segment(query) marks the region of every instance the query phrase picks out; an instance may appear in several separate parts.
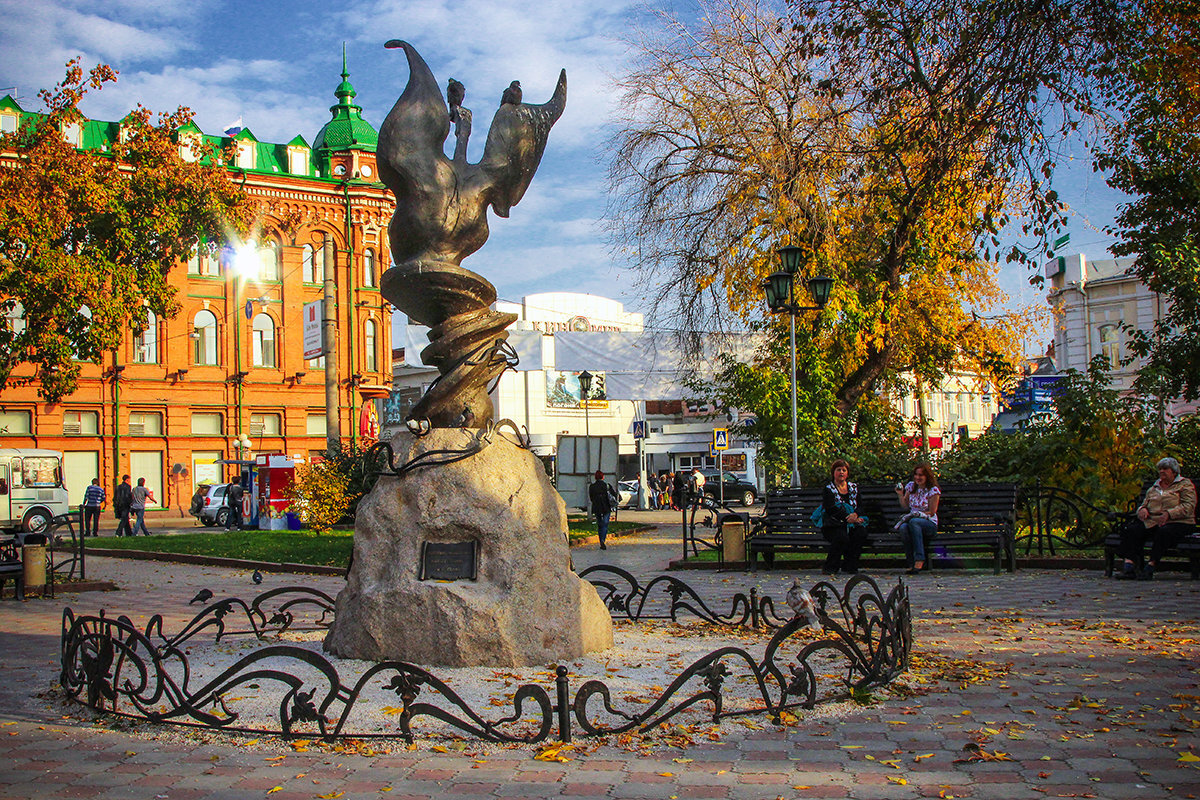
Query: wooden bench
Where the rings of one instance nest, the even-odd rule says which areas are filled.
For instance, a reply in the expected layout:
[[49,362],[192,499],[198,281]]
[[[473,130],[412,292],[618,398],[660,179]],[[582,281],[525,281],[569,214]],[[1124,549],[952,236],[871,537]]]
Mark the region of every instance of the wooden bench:
[[[1135,518],[1137,509],[1144,500],[1145,492],[1152,483],[1145,487],[1129,512],[1109,514],[1113,524],[1104,542],[1105,577],[1111,577],[1114,573],[1115,563],[1120,545],[1121,529]],[[1189,561],[1190,574],[1193,580],[1200,579],[1200,532],[1182,538],[1176,546],[1165,553],[1163,558],[1175,556],[1185,558]],[[1146,549],[1148,553],[1149,542]]]
[[[1002,565],[1010,572],[1015,570],[1014,528],[1019,488],[1016,484],[987,483],[944,483],[938,511],[939,527],[937,535],[930,543],[926,567],[930,569],[935,559],[945,560],[951,552],[984,551],[992,553],[995,574],[999,574]],[[786,489],[767,496],[764,514],[753,521],[751,535],[747,543],[747,555],[752,570],[757,569],[757,555],[762,554],[768,567],[772,565],[775,551],[826,551],[829,543],[811,520],[811,514],[821,502],[822,486],[798,489]],[[859,484],[858,510],[868,517],[868,542],[863,555],[905,553],[903,541],[893,527],[905,512],[897,500],[892,484]]]
[[14,597],[18,600],[24,600],[24,566],[20,557],[21,552],[15,538],[0,542],[0,598],[2,598],[5,585],[10,578],[14,581]]

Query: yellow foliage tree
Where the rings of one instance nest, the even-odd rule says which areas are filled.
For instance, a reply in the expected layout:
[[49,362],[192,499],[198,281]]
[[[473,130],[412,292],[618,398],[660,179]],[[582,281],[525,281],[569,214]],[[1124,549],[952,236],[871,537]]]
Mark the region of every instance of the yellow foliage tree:
[[992,379],[1011,370],[1023,316],[995,311],[1004,298],[989,249],[1011,215],[1031,220],[1034,234],[1044,237],[1063,212],[1046,180],[1054,165],[1048,118],[1085,95],[1073,90],[1091,39],[1066,0],[1031,6],[1017,2],[918,0],[709,0],[689,19],[664,16],[663,35],[637,41],[641,61],[623,80],[625,118],[612,143],[613,226],[619,242],[641,270],[641,287],[655,315],[677,328],[695,330],[740,326],[762,314],[762,279],[779,268],[772,253],[786,243],[808,251],[800,279],[823,273],[836,279],[819,344],[836,379],[837,410],[845,415],[885,381],[910,371],[934,383],[948,371],[970,371]]
[[289,508],[299,515],[303,522],[318,533],[326,533],[345,515],[359,494],[350,490],[350,472],[343,461],[326,461],[317,463],[296,464],[293,483],[286,494],[290,502]]

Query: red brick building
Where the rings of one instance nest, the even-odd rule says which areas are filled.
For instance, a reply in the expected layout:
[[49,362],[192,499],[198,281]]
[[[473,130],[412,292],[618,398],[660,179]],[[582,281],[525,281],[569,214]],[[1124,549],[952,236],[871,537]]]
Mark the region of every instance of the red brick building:
[[[196,483],[226,480],[235,470],[217,461],[270,452],[305,458],[325,451],[327,431],[324,358],[304,359],[303,306],[322,300],[326,268],[332,271],[336,333],[337,417],[343,442],[360,438],[367,405],[391,382],[391,308],[379,294],[379,278],[388,265],[387,225],[395,205],[391,193],[377,180],[375,130],[363,119],[344,68],[330,119],[310,145],[301,135],[284,145],[259,141],[248,128],[210,137],[191,124],[178,132],[182,156],[191,158],[191,146],[199,137],[220,147],[234,144],[237,156],[226,166],[263,213],[250,242],[204,242],[187,264],[180,264],[169,276],[182,308],[174,319],[153,319],[145,335],[129,337],[99,365],[85,362],[78,390],[55,405],[39,400],[31,369],[17,370],[0,397],[0,447],[40,447],[63,451],[67,485],[76,504],[93,476],[111,489],[124,473],[145,478],[163,505],[186,507]],[[98,149],[119,135],[119,124],[89,120],[62,133],[79,148]],[[9,96],[0,101],[0,127],[13,131],[27,113]]]

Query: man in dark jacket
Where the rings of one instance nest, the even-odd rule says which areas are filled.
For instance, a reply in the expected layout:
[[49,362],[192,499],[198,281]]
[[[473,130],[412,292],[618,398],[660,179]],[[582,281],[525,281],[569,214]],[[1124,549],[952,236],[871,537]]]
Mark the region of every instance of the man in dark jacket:
[[228,487],[226,494],[226,503],[229,507],[231,512],[228,518],[226,529],[228,531],[235,527],[240,531],[242,528],[242,501],[244,496],[244,492],[243,488],[239,482],[235,482]]
[[122,475],[122,481],[115,490],[113,504],[115,517],[118,521],[116,536],[133,536],[129,518],[133,500],[129,474]]
[[593,512],[596,518],[600,544],[600,549],[606,550],[606,541],[609,521],[616,497],[615,492],[610,485],[604,481],[604,473],[598,469],[594,475],[595,481],[589,488],[589,498]]

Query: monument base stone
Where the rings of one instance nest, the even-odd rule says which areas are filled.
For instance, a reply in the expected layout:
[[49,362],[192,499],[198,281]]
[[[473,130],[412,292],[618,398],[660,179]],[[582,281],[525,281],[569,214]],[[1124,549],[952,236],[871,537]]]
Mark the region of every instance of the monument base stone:
[[[593,586],[571,571],[565,506],[537,457],[497,434],[481,452],[448,464],[419,468],[401,477],[382,476],[358,506],[352,567],[345,587],[336,598],[336,617],[324,642],[325,649],[338,657],[447,666],[525,666],[568,660],[613,646],[612,619]],[[391,440],[398,465],[428,451],[466,449],[481,431],[438,428],[420,439],[402,431]],[[474,552],[476,579],[422,580],[422,544],[426,545],[425,565],[440,575],[466,564],[443,560],[434,565],[430,555]]]

